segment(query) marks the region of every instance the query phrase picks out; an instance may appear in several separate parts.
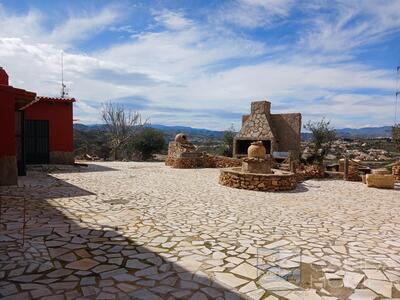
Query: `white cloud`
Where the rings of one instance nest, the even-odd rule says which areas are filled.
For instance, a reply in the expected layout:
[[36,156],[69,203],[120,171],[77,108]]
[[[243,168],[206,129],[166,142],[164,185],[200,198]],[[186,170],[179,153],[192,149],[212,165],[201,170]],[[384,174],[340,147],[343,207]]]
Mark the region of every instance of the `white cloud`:
[[92,124],[100,123],[99,122],[99,109],[95,108],[96,107],[91,106],[84,101],[80,100],[74,104],[74,109],[79,112],[79,114],[74,120],[75,123]]
[[327,2],[323,2],[323,5],[313,5],[309,18],[313,25],[306,34],[302,36],[301,41],[303,47],[313,50],[328,52],[346,52],[351,51],[362,46],[373,44],[396,32],[400,31],[400,0],[391,0],[351,1],[337,0],[331,2],[329,14],[325,13],[327,7]]
[[121,12],[115,7],[104,7],[100,12],[95,12],[80,14],[76,16],[71,16],[64,22],[54,28],[48,38],[48,42],[55,44],[61,44],[66,46],[75,41],[83,40],[84,39],[103,30],[113,23],[121,16]]
[[30,10],[25,14],[18,15],[8,13],[0,3],[0,37],[11,38],[19,38],[27,42],[34,43],[44,43],[54,45],[63,48],[71,46],[73,42],[82,40],[89,37],[93,37],[96,34],[108,28],[109,25],[113,23],[121,17],[124,13],[116,6],[108,6],[98,11],[87,12],[83,11],[78,14],[63,17],[60,22],[53,28],[48,28],[44,26],[45,16],[40,12],[36,10]]
[[347,127],[364,127],[368,124],[372,124],[371,127],[390,124],[394,117],[393,106],[393,96],[385,96],[378,94],[372,94],[368,95],[351,93],[342,93],[340,94],[330,95],[320,103],[315,102],[307,106],[307,114],[314,116],[310,118],[317,119],[324,116],[331,120],[333,125],[338,128]]
[[[144,32],[135,36],[132,40],[120,45],[114,46],[94,54],[103,60],[108,61],[119,62],[120,67],[124,66],[130,71],[137,71],[147,73],[148,75],[161,81],[168,81],[172,84],[177,85],[183,84],[187,79],[201,75],[204,70],[211,65],[225,60],[249,57],[255,57],[267,53],[267,50],[263,43],[236,36],[214,31],[209,26],[202,26],[192,21],[185,19],[183,15],[179,14],[179,22],[174,22],[174,26],[169,22],[166,30],[159,32]],[[174,13],[163,11],[163,17],[160,19],[158,14],[155,20],[159,20],[161,25],[165,25],[165,18],[175,14]]]
[[[393,74],[386,70],[356,63],[350,53],[342,53],[339,46],[355,38],[351,47],[360,47],[368,37],[361,23],[353,28],[347,25],[356,13],[352,10],[341,9],[342,15],[331,22],[324,18],[319,20],[303,41],[302,47],[290,45],[293,50],[279,49],[235,32],[190,19],[181,11],[176,12],[161,10],[153,15],[159,27],[144,30],[120,44],[111,45],[90,53],[66,51],[64,57],[66,82],[70,89],[70,95],[78,99],[75,108],[75,117],[81,122],[99,123],[100,111],[94,103],[120,98],[136,100],[135,104],[142,104],[140,111],[154,123],[178,124],[219,129],[227,128],[233,120],[239,128],[240,117],[233,119],[222,115],[248,113],[250,101],[267,98],[272,101],[274,111],[302,111],[306,118],[315,118],[325,115],[337,126],[366,124],[366,120],[377,125],[391,123],[392,109],[389,96],[381,96],[391,92],[394,86]],[[58,96],[60,86],[60,53],[62,47],[73,47],[76,41],[88,38],[109,26],[113,30],[132,31],[132,27],[118,23],[121,12],[115,8],[105,8],[95,12],[71,16],[52,29],[44,27],[43,15],[36,10],[20,16],[10,15],[0,6],[0,25],[8,29],[0,32],[0,63],[9,73],[13,85],[35,91],[42,95]],[[271,1],[243,0],[240,4],[256,8],[261,15],[271,14],[269,21],[287,16],[292,8],[291,1]],[[397,22],[393,13],[384,8],[377,8],[376,18],[379,22],[376,36],[380,39],[395,30]],[[327,40],[330,32],[334,32],[338,44],[327,45],[319,55],[310,56],[307,50],[321,47],[314,43],[319,39]],[[373,106],[374,114],[367,117]],[[323,29],[333,27],[337,31]],[[45,44],[43,36],[49,37]],[[364,90],[374,90],[372,94]],[[329,33],[321,35],[325,30]]]
[[32,39],[37,37],[41,32],[42,28],[41,27],[42,15],[39,11],[35,10],[30,10],[27,14],[23,15],[12,15],[8,14],[4,7],[0,4],[0,37],[6,37],[10,38],[17,37],[28,39]]
[[158,22],[167,28],[167,29],[178,30],[184,29],[192,26],[193,22],[183,16],[185,15],[181,12],[175,12],[163,9],[162,11],[154,13],[155,19]]
[[283,63],[275,61],[249,66],[243,66],[213,74],[206,75],[192,80],[184,87],[172,89],[168,87],[160,87],[153,92],[153,97],[159,99],[191,99],[191,103],[186,103],[195,109],[206,107],[217,109],[226,106],[228,102],[230,109],[234,111],[246,111],[251,100],[269,98],[277,105],[285,103],[286,99],[297,99],[291,103],[292,108],[302,111],[310,101],[337,92],[345,92],[352,89],[377,89],[389,91],[393,88],[393,81],[389,72],[370,69],[357,65],[347,65],[324,66],[308,64],[304,65],[294,62],[287,62]]
[[292,5],[294,4],[293,0],[240,0],[243,4],[257,7],[261,7],[266,10],[267,13],[273,15],[287,15],[289,10],[290,10]]
[[213,21],[226,23],[236,25],[245,28],[254,28],[267,26],[287,16],[294,5],[295,1],[291,0],[236,0],[234,1],[228,2],[212,17]]

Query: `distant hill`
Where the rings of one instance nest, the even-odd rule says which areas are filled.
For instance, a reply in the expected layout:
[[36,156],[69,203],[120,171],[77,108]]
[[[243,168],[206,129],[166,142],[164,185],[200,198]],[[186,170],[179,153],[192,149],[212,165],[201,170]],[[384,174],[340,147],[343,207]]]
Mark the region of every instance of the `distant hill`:
[[[176,134],[183,132],[189,136],[191,141],[219,140],[222,139],[224,132],[222,131],[216,131],[205,129],[194,128],[185,126],[169,126],[157,124],[150,124],[147,126],[159,130],[163,132],[167,140],[173,140]],[[101,130],[105,129],[105,124],[84,125],[86,124],[74,123],[74,129],[82,131]]]
[[[363,138],[390,138],[392,135],[392,127],[390,126],[383,126],[381,127],[368,127],[355,129],[353,128],[348,128],[336,129],[336,136],[339,138],[346,138],[350,139]],[[303,131],[302,136],[302,140],[306,141],[307,140],[311,139],[311,134],[309,133],[304,133]]]
[[337,134],[339,137],[348,138],[357,138],[361,137],[366,138],[387,137],[391,137],[392,133],[392,127],[390,126],[384,126],[382,127],[367,127],[363,128],[355,129],[350,128],[336,129]]
[[149,127],[157,129],[161,131],[167,136],[169,140],[173,140],[176,134],[183,132],[189,136],[191,140],[195,139],[199,139],[203,140],[210,139],[218,140],[222,139],[224,131],[216,131],[204,129],[195,128],[183,126],[168,126],[156,124],[150,124]]
[[[212,130],[195,128],[184,126],[170,126],[154,124],[149,125],[149,127],[157,129],[163,132],[167,140],[173,140],[174,136],[178,133],[182,132],[188,135],[191,140],[198,140],[196,141],[205,140],[218,140],[222,139],[224,131],[216,131]],[[391,137],[391,126],[384,126],[382,127],[368,127],[356,129],[348,128],[336,129],[337,137],[342,138],[370,138],[387,137]],[[88,125],[81,124],[77,123],[79,124],[74,124],[74,128],[81,131],[102,130],[106,126],[102,124]],[[302,140],[307,140],[311,137],[310,133],[302,133]]]
[[73,125],[74,129],[82,131],[86,131],[99,130],[105,129],[105,125],[103,124],[85,125],[86,124],[76,123]]

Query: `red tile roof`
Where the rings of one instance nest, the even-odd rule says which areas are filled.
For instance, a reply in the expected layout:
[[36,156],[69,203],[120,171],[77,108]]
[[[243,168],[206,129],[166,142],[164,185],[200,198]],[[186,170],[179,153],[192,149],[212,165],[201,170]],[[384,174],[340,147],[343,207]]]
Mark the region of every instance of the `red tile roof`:
[[38,96],[35,98],[39,101],[45,101],[56,102],[60,102],[67,103],[76,102],[76,99],[74,98],[68,98],[50,97],[42,96]]
[[38,102],[43,101],[49,102],[66,103],[72,103],[76,101],[75,98],[64,98],[50,97],[40,96],[36,96],[35,99],[21,108],[23,110]]

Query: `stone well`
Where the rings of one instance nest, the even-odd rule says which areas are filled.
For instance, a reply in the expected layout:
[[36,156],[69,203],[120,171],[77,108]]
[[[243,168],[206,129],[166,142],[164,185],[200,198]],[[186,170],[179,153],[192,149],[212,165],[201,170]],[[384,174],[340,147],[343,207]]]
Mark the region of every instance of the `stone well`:
[[235,168],[231,168],[221,169],[220,172],[219,183],[225,186],[242,189],[246,189],[260,191],[282,191],[291,190],[295,189],[297,185],[297,181],[294,173],[273,169],[271,174],[263,174],[251,173],[243,172],[241,167],[237,167]]
[[282,191],[295,189],[297,185],[297,180],[294,173],[280,170],[271,170],[271,156],[267,154],[263,145],[260,141],[252,143],[248,150],[248,157],[242,159],[242,166],[229,168],[221,169],[220,173],[219,182],[222,185],[235,188],[262,191]]

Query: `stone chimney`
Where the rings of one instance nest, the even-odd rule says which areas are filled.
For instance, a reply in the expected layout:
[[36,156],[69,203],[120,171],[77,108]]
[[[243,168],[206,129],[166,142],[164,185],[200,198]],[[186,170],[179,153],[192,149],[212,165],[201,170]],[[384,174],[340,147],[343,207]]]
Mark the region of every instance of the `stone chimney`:
[[248,141],[268,140],[275,141],[275,136],[271,121],[270,114],[271,103],[267,101],[257,101],[251,103],[251,115],[244,115],[242,119],[243,125],[236,138],[250,140]]
[[0,68],[0,85],[9,85],[9,79],[8,75],[5,70],[1,67]]
[[271,102],[265,101],[256,101],[251,103],[251,114],[264,114],[269,115],[270,113],[271,106]]

